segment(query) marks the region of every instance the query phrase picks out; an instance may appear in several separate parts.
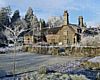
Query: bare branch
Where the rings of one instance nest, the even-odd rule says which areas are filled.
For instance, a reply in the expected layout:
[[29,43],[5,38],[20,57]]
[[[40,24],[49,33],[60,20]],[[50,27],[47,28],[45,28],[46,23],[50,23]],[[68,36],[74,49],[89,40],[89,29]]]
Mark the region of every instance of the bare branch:
[[2,26],[7,29],[14,34],[14,31],[10,28],[4,25]]

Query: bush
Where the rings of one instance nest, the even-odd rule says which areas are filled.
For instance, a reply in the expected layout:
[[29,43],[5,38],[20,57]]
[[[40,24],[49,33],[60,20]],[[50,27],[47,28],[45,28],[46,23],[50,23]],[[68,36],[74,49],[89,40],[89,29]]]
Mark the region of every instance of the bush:
[[47,73],[47,69],[46,66],[41,66],[38,71],[39,74],[46,74]]
[[96,76],[96,80],[100,80],[100,73],[98,72]]
[[100,63],[95,63],[87,61],[82,63],[86,68],[93,69],[100,69]]
[[71,79],[72,80],[90,80],[88,79],[83,75],[70,75]]

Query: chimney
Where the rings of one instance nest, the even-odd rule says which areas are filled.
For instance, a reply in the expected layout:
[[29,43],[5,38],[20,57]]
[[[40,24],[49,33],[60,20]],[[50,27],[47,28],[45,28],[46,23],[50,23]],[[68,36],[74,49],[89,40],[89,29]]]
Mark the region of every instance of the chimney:
[[78,21],[79,21],[78,24],[81,28],[82,27],[84,26],[83,21],[83,16],[79,16]]
[[68,25],[69,23],[69,15],[67,11],[68,10],[64,11],[64,16],[63,14],[64,21],[64,25]]

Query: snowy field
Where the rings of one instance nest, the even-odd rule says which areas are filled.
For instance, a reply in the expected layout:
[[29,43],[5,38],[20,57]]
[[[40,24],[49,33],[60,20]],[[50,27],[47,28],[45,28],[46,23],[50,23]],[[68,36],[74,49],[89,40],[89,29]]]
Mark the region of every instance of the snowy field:
[[[34,75],[34,74],[33,70],[34,71],[38,70],[41,66],[46,66],[47,70],[51,72],[51,71],[65,74],[67,76],[66,72],[67,73],[72,75],[73,73],[75,76],[80,75],[80,77],[83,75],[89,79],[86,80],[90,79],[88,80],[93,80],[95,79],[98,72],[99,71],[92,71],[88,69],[82,68],[80,66],[80,62],[86,60],[93,62],[98,62],[100,61],[100,57],[98,56],[99,57],[90,58],[92,59],[88,58],[77,57],[65,56],[57,56],[47,55],[43,55],[32,53],[23,53],[19,52],[21,53],[16,53],[15,60],[16,70],[15,68],[16,74],[18,74],[19,76],[16,77],[16,80],[21,80],[21,77],[20,77],[19,73],[23,74],[21,75],[22,77],[24,73],[25,75],[26,73],[24,72],[30,72],[32,71],[32,74],[29,74],[29,77],[33,78],[30,76]],[[8,75],[12,74],[13,70],[13,58],[14,54],[12,53],[8,53],[6,54],[0,54],[0,78],[1,76],[0,80],[13,80],[13,77],[6,77],[4,76]],[[53,73],[52,73],[48,76],[54,76],[55,79],[55,74]],[[61,78],[63,76],[62,74]],[[49,75],[44,75],[47,76]]]
[[90,62],[96,63],[100,63],[100,56],[97,56],[88,60]]
[[[17,75],[17,73],[21,73],[29,71],[37,70],[40,66],[45,65],[50,65],[59,63],[63,63],[73,61],[78,60],[81,58],[79,57],[75,58],[75,57],[59,56],[55,56],[47,55],[43,55],[31,53],[16,53],[15,62],[16,69],[15,70]],[[0,70],[1,70],[6,74],[12,73],[13,71],[13,65],[14,67],[13,63],[14,65],[13,58],[14,54],[12,53],[9,53],[5,54],[0,54]]]

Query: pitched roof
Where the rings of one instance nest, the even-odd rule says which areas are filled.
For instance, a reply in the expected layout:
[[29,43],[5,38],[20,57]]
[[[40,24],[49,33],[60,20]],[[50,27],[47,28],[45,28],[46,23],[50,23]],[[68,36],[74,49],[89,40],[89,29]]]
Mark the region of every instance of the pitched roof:
[[70,28],[71,26],[77,33],[77,29],[81,29],[78,25],[74,24],[69,24]]
[[72,27],[74,26],[70,25],[68,27],[74,32],[76,32],[76,29]]
[[[55,34],[65,25],[59,25],[61,26],[54,27],[50,27],[42,28],[46,31],[47,30],[49,35],[50,33]],[[74,24],[69,24],[68,27],[74,32],[76,32],[78,28],[80,28],[78,25]]]
[[49,28],[48,30],[48,34],[53,33],[51,34],[55,34],[63,27],[61,26],[62,27],[57,27]]
[[83,34],[86,35],[97,35],[98,33],[99,32],[88,30],[88,29],[84,31]]

